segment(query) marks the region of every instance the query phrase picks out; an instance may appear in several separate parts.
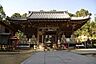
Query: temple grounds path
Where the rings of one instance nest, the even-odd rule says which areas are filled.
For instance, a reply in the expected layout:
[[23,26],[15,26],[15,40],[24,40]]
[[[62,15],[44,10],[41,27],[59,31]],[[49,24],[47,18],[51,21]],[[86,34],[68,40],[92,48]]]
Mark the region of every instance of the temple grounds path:
[[70,52],[66,51],[44,51],[46,52],[41,52],[35,53],[35,54],[31,56],[27,59],[20,64],[96,64],[96,59],[88,56],[80,55]]

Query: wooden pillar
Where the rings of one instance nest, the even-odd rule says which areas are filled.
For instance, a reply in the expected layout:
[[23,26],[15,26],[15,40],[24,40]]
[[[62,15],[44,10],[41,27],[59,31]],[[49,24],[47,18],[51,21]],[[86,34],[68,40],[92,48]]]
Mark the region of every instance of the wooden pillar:
[[42,43],[45,43],[43,42],[44,40],[44,35],[42,35]]
[[57,35],[55,35],[55,42],[57,45]]
[[57,46],[59,50],[61,46],[60,43],[61,45],[60,41],[61,37],[60,39],[60,34],[58,34],[57,42]]
[[43,31],[38,31],[37,36],[37,38],[38,44],[43,43],[44,36],[42,32]]
[[37,32],[37,47],[39,44],[39,32]]

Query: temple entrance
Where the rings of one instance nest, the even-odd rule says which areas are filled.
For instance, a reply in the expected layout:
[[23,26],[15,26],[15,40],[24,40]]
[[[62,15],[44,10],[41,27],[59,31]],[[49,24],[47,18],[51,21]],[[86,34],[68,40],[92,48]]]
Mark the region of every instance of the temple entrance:
[[52,49],[53,49],[53,45],[56,44],[57,44],[58,40],[57,32],[57,28],[55,27],[42,27],[41,29],[41,26],[38,30],[38,38],[36,38],[40,40],[38,40],[39,44],[41,43],[42,44],[43,43],[44,44],[44,48],[49,50]]
[[45,48],[48,49],[52,49],[53,48],[53,44],[57,43],[55,42],[56,40],[55,39],[55,35],[45,35],[44,40]]

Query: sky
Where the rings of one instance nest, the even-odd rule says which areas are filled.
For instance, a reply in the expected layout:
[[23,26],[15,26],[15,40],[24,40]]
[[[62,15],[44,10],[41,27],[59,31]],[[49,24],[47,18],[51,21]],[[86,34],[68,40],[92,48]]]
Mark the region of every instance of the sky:
[[95,13],[96,15],[96,0],[0,0],[0,4],[2,5],[7,16],[11,16],[13,13],[17,13],[17,12],[21,14],[26,13],[28,13],[28,11],[37,11],[41,10],[48,11],[52,10],[63,11],[67,11],[73,13],[74,13],[79,10],[82,9],[88,10],[91,14],[92,12],[92,16],[94,16]]

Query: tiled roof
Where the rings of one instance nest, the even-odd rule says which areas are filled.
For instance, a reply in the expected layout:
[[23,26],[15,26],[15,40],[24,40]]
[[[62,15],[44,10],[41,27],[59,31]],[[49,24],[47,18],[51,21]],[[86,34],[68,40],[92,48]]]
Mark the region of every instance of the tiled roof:
[[31,19],[36,18],[34,19],[38,18],[42,19],[40,18],[46,18],[48,19],[53,18],[51,19],[56,18],[54,19],[59,18],[70,18],[70,17],[66,11],[38,11],[40,12],[33,11],[32,13],[31,11],[28,18]]
[[30,20],[35,19],[66,19],[64,20],[69,19],[70,21],[79,20],[77,21],[81,20],[79,21],[83,20],[90,19],[90,15],[83,17],[70,17],[67,11],[29,11],[29,13],[27,17],[25,18],[9,18],[8,20],[17,21],[21,20],[19,21],[27,21],[28,19],[32,19]]

